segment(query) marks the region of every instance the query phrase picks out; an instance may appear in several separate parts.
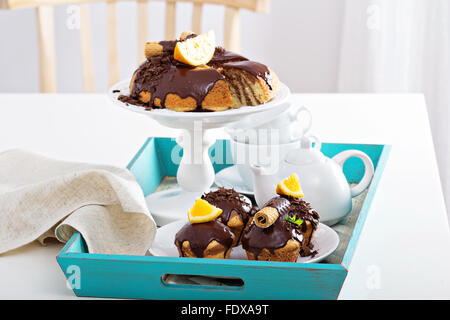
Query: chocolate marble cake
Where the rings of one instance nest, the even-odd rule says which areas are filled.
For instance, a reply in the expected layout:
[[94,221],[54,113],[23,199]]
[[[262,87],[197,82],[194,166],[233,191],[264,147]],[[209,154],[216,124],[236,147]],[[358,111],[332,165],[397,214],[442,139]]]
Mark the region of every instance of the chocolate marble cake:
[[197,36],[193,34],[183,35],[180,40],[153,42],[146,43],[146,55],[147,59],[134,73],[130,85],[130,96],[120,95],[119,100],[128,103],[142,106],[148,109],[159,108],[165,108],[180,112],[193,111],[222,111],[243,106],[254,106],[262,104],[273,98],[279,90],[279,80],[275,73],[263,64],[249,60],[241,55],[231,52],[221,47],[216,47],[214,54],[211,59],[206,65],[192,66],[185,64],[174,59],[174,52],[177,42]]

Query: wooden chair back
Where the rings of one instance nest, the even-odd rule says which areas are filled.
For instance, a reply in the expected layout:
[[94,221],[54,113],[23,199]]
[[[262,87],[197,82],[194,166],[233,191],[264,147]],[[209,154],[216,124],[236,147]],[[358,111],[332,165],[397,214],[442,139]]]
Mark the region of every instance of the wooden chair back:
[[[13,9],[31,7],[35,7],[37,16],[37,27],[39,48],[40,81],[41,92],[48,93],[56,92],[55,43],[54,6],[66,4],[80,4],[80,39],[83,87],[86,93],[95,92],[93,59],[89,7],[89,3],[102,1],[100,0],[0,0],[0,8]],[[165,39],[175,39],[175,30],[176,2],[193,2],[192,29],[195,33],[201,33],[201,26],[204,4],[225,5],[224,46],[228,49],[236,52],[240,52],[240,31],[239,10],[244,9],[264,13],[268,13],[269,0],[150,0],[166,2],[165,15]],[[108,68],[109,72],[108,79],[110,86],[120,81],[119,64],[118,25],[116,2],[123,0],[106,0]],[[148,38],[148,0],[137,0],[137,23],[138,63],[144,61],[144,45]]]

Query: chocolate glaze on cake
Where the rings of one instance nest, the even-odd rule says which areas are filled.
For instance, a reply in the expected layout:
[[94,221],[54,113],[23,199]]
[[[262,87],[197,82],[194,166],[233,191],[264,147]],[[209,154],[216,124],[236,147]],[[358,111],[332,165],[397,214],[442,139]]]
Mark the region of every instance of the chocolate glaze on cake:
[[294,225],[282,219],[279,219],[270,227],[263,229],[258,227],[254,224],[252,224],[242,238],[242,247],[246,250],[253,253],[256,258],[264,248],[268,249],[273,254],[276,249],[284,247],[289,239],[294,239],[301,243],[303,239],[302,235]]
[[[210,68],[198,70],[187,67],[177,67],[172,65],[166,74],[165,72],[159,82],[158,86],[151,88],[152,96],[151,104],[153,104],[155,98],[161,99],[161,105],[165,107],[165,99],[169,93],[174,93],[183,98],[191,97],[195,99],[198,107],[200,107],[207,94],[218,80],[223,80],[224,78],[217,70]],[[191,84],[195,82],[195,86]]]
[[192,251],[197,257],[202,258],[204,255],[204,251],[210,242],[214,240],[225,247],[227,251],[232,245],[235,236],[228,227],[219,221],[213,220],[205,223],[188,223],[175,235],[175,244],[180,248],[180,252],[184,252],[181,249],[184,241],[188,241]]
[[233,189],[227,189],[223,187],[215,191],[207,193],[202,196],[202,199],[206,200],[209,203],[223,210],[222,214],[219,217],[225,225],[227,224],[230,218],[232,210],[236,210],[234,211],[241,216],[244,226],[248,221],[252,211],[251,205],[245,201],[243,197]]
[[258,62],[252,61],[237,61],[235,62],[229,62],[224,64],[223,66],[225,69],[228,68],[234,68],[241,69],[248,72],[253,75],[253,76],[263,78],[266,83],[269,87],[271,90],[272,88],[272,77],[270,71],[267,66]]
[[[310,222],[314,231],[317,227],[319,222],[319,217],[318,213],[311,209],[310,205],[300,198],[277,196],[268,201],[264,207],[269,206],[277,209],[280,215],[276,222],[271,226],[267,228],[260,228],[252,223],[242,238],[242,245],[244,249],[252,253],[257,257],[265,247],[274,255],[274,250],[284,247],[289,239],[294,239],[301,243],[304,239],[302,234],[306,232],[306,223],[303,223],[299,226],[286,220],[287,216],[295,216],[303,220],[303,222],[308,221]],[[308,251],[301,256],[316,254],[309,250],[312,249],[312,244]]]
[[165,107],[165,100],[168,94],[172,93],[178,95],[182,98],[191,97],[195,99],[198,107],[200,107],[203,100],[214,85],[219,80],[225,79],[215,68],[194,68],[181,63],[173,59],[168,55],[154,56],[139,67],[136,75],[131,96],[136,98],[141,91],[150,92],[151,96],[149,105],[154,106],[155,99],[160,99],[162,107]]
[[[147,106],[154,106],[155,99],[160,99],[161,103],[161,107],[165,107],[165,99],[167,95],[171,93],[176,94],[183,98],[191,97],[195,99],[198,107],[200,108],[203,100],[218,80],[224,80],[224,76],[214,68],[196,68],[184,64],[172,58],[174,49],[178,40],[171,41],[160,41],[159,43],[163,48],[163,54],[159,56],[155,56],[143,63],[138,69],[130,97],[120,96],[119,100],[125,102],[140,105],[144,103],[135,103],[138,99],[140,92],[145,91],[151,93],[151,99]],[[226,62],[247,60],[247,58],[227,50],[221,47],[216,47],[215,54],[210,62],[211,66],[216,66],[221,65]]]
[[267,207],[267,206],[275,208],[279,212],[280,216],[283,215],[288,214],[290,209],[290,202],[288,199],[281,197],[274,197],[266,203],[263,207]]
[[165,41],[159,41],[159,44],[163,47],[163,51],[168,52],[166,53],[172,54],[175,48],[176,44],[179,41],[177,40],[169,40]]
[[[176,45],[180,40],[159,41],[158,44],[163,47],[161,53],[157,53],[149,58],[136,70],[130,85],[131,91],[129,96],[121,95],[117,98],[124,103],[142,106],[149,110],[156,108],[167,108],[179,111],[220,111],[245,105],[258,105],[266,102],[272,98],[272,76],[269,69],[263,64],[250,61],[243,56],[220,47],[216,47],[212,59],[204,66],[193,67],[180,62],[174,59],[174,52]],[[247,82],[257,83],[254,77],[261,77],[268,85],[263,87],[264,96]],[[189,110],[176,110],[177,108],[182,109],[184,101],[179,100],[189,98],[195,99],[196,109],[191,100],[185,101]],[[237,69],[233,75],[224,73],[226,67]],[[191,33],[183,39],[187,39],[197,36]],[[174,94],[173,98],[166,100],[168,94]],[[218,80],[225,81],[215,86]],[[240,88],[247,88],[242,94]],[[247,71],[248,76],[241,75]],[[215,91],[211,92],[214,87]]]
[[229,51],[223,48],[218,46],[215,50],[214,55],[210,62],[210,64],[220,63],[238,61],[247,61],[248,59],[238,54],[231,51]]

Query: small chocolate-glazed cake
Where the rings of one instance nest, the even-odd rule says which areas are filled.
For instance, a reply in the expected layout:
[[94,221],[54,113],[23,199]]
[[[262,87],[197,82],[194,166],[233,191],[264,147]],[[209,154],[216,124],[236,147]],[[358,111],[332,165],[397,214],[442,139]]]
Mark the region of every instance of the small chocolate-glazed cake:
[[226,259],[229,257],[235,236],[228,227],[219,221],[215,220],[203,223],[188,223],[179,230],[175,238],[175,244],[179,252],[179,257],[205,258]]
[[255,215],[252,224],[246,229],[242,238],[242,245],[246,252],[249,259],[254,260],[295,262],[299,255],[303,256],[316,255],[311,240],[319,222],[319,217],[318,213],[311,209],[310,205],[302,199],[286,196],[278,196],[273,198],[259,211]]
[[233,189],[228,189],[221,187],[220,189],[204,194],[202,198],[211,204],[223,210],[222,214],[217,219],[229,227],[235,236],[233,246],[239,245],[241,235],[244,229],[251,219],[252,213],[254,213],[250,204],[246,202],[245,198]]

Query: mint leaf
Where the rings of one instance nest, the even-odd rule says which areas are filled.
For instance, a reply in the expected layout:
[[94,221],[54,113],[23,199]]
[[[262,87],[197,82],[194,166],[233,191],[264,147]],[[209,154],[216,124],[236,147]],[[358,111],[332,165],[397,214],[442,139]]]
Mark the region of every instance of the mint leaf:
[[299,218],[297,220],[296,215],[293,216],[292,217],[290,216],[286,216],[286,221],[290,222],[299,226],[303,223],[303,220]]

